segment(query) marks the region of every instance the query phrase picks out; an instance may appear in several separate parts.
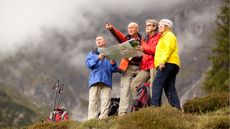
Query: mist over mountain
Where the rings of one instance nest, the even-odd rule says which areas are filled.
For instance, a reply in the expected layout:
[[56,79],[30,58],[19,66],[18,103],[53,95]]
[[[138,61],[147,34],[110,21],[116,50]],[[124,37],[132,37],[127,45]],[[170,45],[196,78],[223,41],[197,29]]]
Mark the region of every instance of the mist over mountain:
[[[67,2],[63,0],[56,1],[50,0],[49,2],[32,0],[34,2],[28,2],[28,0],[23,0],[22,3],[17,3],[4,1],[6,4],[0,4],[0,19],[5,18],[0,23],[0,36],[1,57],[0,64],[0,82],[13,87],[27,97],[30,102],[40,107],[51,108],[53,99],[53,92],[52,87],[57,79],[65,84],[63,95],[61,100],[69,112],[72,119],[81,121],[85,119],[87,115],[88,97],[88,71],[84,65],[86,54],[95,47],[95,38],[97,34],[103,34],[106,38],[109,46],[117,42],[104,27],[105,22],[110,22],[126,34],[126,27],[129,22],[136,21],[140,26],[140,32],[144,35],[144,27],[146,18],[153,18],[159,20],[163,18],[167,18],[172,20],[174,24],[174,31],[178,39],[182,67],[177,79],[176,85],[181,102],[192,97],[201,95],[200,86],[203,74],[210,65],[208,58],[213,42],[209,37],[215,27],[214,24],[217,10],[222,1],[212,0],[181,0],[163,1],[143,0],[134,2],[130,0],[124,1],[119,0],[106,2],[101,0],[95,1],[91,0],[77,1],[71,0]],[[113,96],[119,97],[119,87],[120,75],[115,73],[113,89]],[[14,18],[13,14],[17,11],[10,11],[9,16],[2,16],[14,7],[20,9],[24,8],[24,11],[19,11],[19,16]],[[30,8],[35,13],[29,13]],[[8,6],[12,7],[9,10]]]

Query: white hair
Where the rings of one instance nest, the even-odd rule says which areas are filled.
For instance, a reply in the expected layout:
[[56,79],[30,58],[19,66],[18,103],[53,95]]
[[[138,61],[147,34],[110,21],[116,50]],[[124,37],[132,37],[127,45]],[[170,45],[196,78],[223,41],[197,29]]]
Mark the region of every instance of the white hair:
[[138,28],[139,30],[139,27],[137,23],[135,22],[131,22],[127,25],[129,26],[132,25]]
[[163,24],[167,26],[171,29],[173,28],[173,22],[171,20],[167,19],[164,19],[160,20],[159,24]]

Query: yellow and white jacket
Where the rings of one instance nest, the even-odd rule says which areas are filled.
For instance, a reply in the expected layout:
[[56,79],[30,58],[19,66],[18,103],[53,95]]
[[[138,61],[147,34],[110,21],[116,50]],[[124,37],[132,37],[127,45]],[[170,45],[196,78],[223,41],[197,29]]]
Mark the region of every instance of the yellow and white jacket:
[[178,52],[178,46],[176,36],[170,31],[165,31],[161,36],[158,42],[158,46],[157,44],[155,55],[154,62],[156,69],[160,64],[161,63],[170,63],[178,65],[180,68],[180,60]]

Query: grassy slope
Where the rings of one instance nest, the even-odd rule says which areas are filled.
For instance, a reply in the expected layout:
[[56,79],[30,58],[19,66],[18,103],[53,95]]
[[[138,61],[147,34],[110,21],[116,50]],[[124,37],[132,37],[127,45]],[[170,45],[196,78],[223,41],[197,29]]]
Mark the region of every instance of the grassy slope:
[[230,113],[229,104],[229,92],[224,92],[222,93],[215,93],[202,97],[194,98],[193,100],[189,100],[183,105],[184,112],[178,110],[167,105],[163,105],[162,107],[158,108],[151,108],[153,107],[144,108],[140,110],[126,115],[121,117],[111,117],[101,120],[93,119],[95,120],[89,120],[81,123],[72,121],[52,123],[37,123],[29,127],[29,129],[230,129],[229,118]]
[[38,123],[33,125],[28,128],[31,129],[229,129],[229,112],[230,112],[229,108],[222,108],[216,111],[198,115],[194,114],[185,114],[175,109],[168,106],[164,106],[160,108],[146,108],[136,112],[128,114],[124,116],[120,117],[111,117],[101,120],[91,120],[80,123],[71,121],[54,123]]

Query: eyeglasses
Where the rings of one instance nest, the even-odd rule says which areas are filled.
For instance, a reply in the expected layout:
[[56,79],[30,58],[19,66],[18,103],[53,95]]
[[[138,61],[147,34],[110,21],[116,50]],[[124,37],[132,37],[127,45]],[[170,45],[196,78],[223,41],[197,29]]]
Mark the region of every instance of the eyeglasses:
[[150,24],[146,24],[145,27],[153,26],[155,25]]

